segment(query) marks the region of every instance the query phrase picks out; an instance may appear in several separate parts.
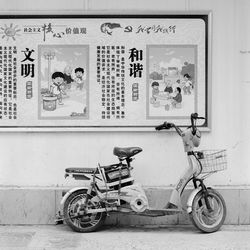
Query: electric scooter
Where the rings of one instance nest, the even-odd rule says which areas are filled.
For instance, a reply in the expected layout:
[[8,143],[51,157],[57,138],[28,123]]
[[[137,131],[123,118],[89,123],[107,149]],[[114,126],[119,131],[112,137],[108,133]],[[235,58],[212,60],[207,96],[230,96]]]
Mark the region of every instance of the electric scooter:
[[[162,209],[156,209],[149,207],[148,199],[141,185],[136,183],[131,175],[133,157],[143,150],[139,147],[131,147],[123,148],[115,147],[113,152],[118,158],[118,163],[106,166],[99,165],[95,168],[69,168],[65,169],[65,177],[72,177],[77,180],[89,180],[89,185],[85,187],[77,187],[70,190],[64,195],[61,204],[63,208],[63,219],[71,229],[77,232],[90,232],[95,231],[100,228],[103,224],[107,215],[113,212],[118,212],[126,214],[134,214],[142,216],[149,216],[153,217],[171,215],[185,212],[189,214],[194,226],[203,232],[209,233],[217,231],[223,225],[226,215],[226,205],[222,196],[216,190],[205,186],[204,181],[207,177],[216,172],[225,169],[227,164],[226,157],[226,150],[198,151],[193,151],[194,148],[199,146],[201,138],[201,134],[196,125],[197,120],[206,118],[199,117],[197,113],[193,113],[190,117],[191,121],[191,126],[184,130],[173,123],[165,122],[155,128],[157,131],[164,130],[175,129],[177,133],[183,140],[184,150],[187,154],[188,166],[172,191],[170,199]],[[181,198],[184,190],[189,182],[193,183],[194,188],[191,192],[188,198],[186,208],[182,207]]]

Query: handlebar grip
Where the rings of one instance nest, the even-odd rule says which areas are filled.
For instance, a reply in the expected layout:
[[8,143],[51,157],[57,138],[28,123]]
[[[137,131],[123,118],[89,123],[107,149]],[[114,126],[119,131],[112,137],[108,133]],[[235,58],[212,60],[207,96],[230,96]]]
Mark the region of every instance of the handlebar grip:
[[173,124],[171,123],[166,123],[166,125],[165,123],[166,129],[169,129],[173,127]]
[[155,127],[156,130],[169,129],[173,127],[173,124],[171,123],[164,122],[164,123]]
[[160,125],[159,125],[155,127],[155,130],[161,130],[165,128],[165,123]]
[[192,113],[191,116],[191,121],[193,119],[197,119],[198,117],[198,113]]
[[200,117],[199,118],[198,113],[192,113],[191,115],[191,119],[197,119],[195,120],[200,119],[207,119],[204,117]]

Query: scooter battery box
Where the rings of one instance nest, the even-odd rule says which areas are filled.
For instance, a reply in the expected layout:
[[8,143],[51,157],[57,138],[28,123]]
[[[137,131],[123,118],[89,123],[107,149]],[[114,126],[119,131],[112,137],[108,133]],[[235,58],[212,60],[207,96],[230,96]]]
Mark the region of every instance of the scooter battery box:
[[111,182],[119,181],[120,179],[122,180],[130,177],[130,173],[129,169],[125,166],[124,165],[121,169],[117,168],[117,169],[106,170],[105,172],[106,178],[108,183],[113,183]]

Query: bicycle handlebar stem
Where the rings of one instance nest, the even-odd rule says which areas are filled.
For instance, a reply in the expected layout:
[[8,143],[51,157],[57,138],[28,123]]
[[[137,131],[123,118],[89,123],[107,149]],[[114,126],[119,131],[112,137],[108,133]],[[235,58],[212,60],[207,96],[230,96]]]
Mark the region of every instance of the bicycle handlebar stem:
[[179,136],[182,136],[183,132],[179,127],[174,124],[172,124],[172,127],[174,127]]

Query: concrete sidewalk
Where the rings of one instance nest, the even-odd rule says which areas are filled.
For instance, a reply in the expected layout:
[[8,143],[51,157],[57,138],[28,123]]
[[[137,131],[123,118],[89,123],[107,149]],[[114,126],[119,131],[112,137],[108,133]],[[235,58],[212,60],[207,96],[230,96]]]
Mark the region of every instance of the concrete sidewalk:
[[100,231],[93,233],[84,234],[73,232],[65,225],[60,225],[56,226],[0,226],[0,250],[58,250],[62,249],[69,250],[73,249],[84,250],[150,250],[162,250],[173,249],[186,250],[190,249],[195,250],[209,250],[224,249],[231,250],[235,249],[246,250],[250,250],[250,226],[223,226],[221,230],[212,234],[205,234],[201,233],[191,226],[185,226],[149,227],[136,227],[125,228],[105,227]]

